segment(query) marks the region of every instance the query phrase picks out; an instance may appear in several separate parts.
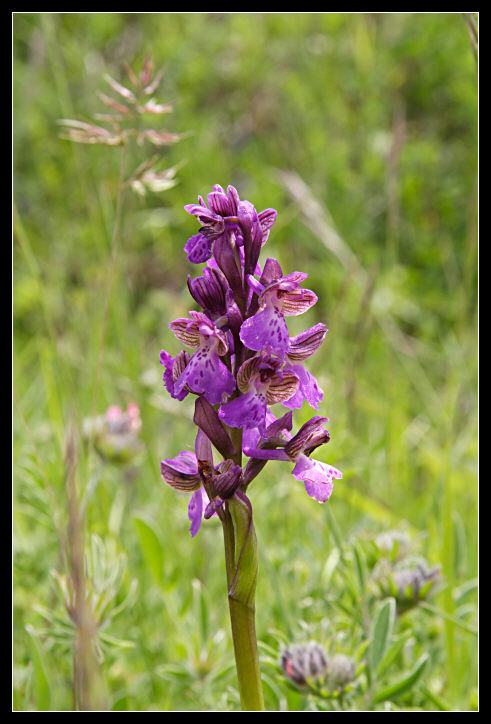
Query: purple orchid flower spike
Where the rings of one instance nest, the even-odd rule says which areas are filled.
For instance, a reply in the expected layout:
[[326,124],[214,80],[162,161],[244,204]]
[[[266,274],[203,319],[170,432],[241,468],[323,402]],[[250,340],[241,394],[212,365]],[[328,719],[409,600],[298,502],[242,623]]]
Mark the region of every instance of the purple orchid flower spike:
[[[238,465],[243,451],[251,458],[247,477],[234,474],[244,491],[252,478],[251,467],[258,471],[269,460],[288,460],[294,463],[293,476],[304,481],[310,495],[317,500],[328,500],[333,480],[341,475],[337,469],[311,458],[312,441],[327,418],[317,417],[306,423],[296,435],[291,436],[292,420],[291,412],[276,421],[269,407],[279,403],[291,410],[299,409],[305,401],[317,411],[323,398],[323,391],[304,363],[318,350],[327,332],[326,326],[320,323],[290,338],[287,317],[303,314],[317,302],[316,293],[302,286],[308,274],[297,271],[285,275],[277,259],[267,258],[261,271],[258,261],[260,252],[277,218],[277,212],[269,207],[258,213],[251,201],[241,200],[235,187],[215,185],[207,197],[198,196],[198,203],[185,205],[186,211],[197,219],[200,225],[199,233],[187,240],[186,251],[190,261],[206,263],[201,277],[188,278],[188,290],[203,312],[190,311],[190,318],[173,320],[169,326],[179,340],[196,351],[191,356],[183,350],[174,358],[163,349],[160,362],[165,366],[164,383],[171,396],[181,400],[190,393],[197,395],[194,422],[224,457]],[[328,438],[328,431],[322,431],[324,443]]]
[[[180,342],[194,351],[181,350],[175,357],[162,349],[160,360],[165,369],[162,379],[169,394],[180,402],[190,394],[195,395],[194,424],[197,429],[195,452],[184,451],[160,464],[163,478],[172,488],[192,494],[188,506],[191,536],[195,537],[203,521],[216,516],[221,522],[224,536],[229,605],[241,700],[244,710],[264,710],[254,625],[254,603],[258,566],[258,558],[249,487],[270,461],[286,461],[292,464],[293,479],[303,482],[308,496],[319,502],[326,502],[331,496],[334,480],[343,477],[339,469],[311,457],[316,448],[328,442],[327,418],[319,415],[308,421],[293,435],[293,412],[306,402],[317,411],[324,395],[305,364],[324,341],[327,329],[322,322],[290,338],[287,319],[307,312],[318,300],[314,292],[302,286],[308,275],[298,270],[285,275],[277,259],[269,258],[262,265],[258,259],[278,215],[270,207],[258,213],[252,202],[240,199],[236,188],[216,185],[206,197],[184,207],[200,224],[199,232],[189,238],[184,248],[189,262],[205,264],[201,276],[187,278],[189,292],[201,311],[189,311],[189,317],[175,319],[168,325]],[[280,404],[289,410],[277,419],[270,407]],[[223,460],[215,465],[212,457],[216,450]],[[249,457],[244,467],[243,456]]]

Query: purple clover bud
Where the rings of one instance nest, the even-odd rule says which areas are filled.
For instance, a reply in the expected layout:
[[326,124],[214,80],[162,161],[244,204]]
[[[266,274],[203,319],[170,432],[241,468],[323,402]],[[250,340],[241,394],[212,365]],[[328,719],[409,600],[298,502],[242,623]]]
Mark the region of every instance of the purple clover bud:
[[295,645],[283,650],[280,662],[283,670],[287,678],[298,686],[303,687],[308,685],[309,681],[318,681],[324,678],[328,669],[328,660],[327,655],[323,647],[316,642],[313,641],[306,644]]

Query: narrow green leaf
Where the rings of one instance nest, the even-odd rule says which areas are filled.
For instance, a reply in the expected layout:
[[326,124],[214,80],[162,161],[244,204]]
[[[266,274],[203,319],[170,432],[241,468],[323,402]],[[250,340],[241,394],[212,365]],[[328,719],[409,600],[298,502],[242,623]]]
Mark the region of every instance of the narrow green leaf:
[[444,711],[452,711],[452,707],[442,699],[429,690],[426,686],[422,685],[418,688],[420,688],[421,693],[425,695],[439,710]]
[[51,702],[50,686],[43,654],[40,644],[31,626],[26,626],[26,630],[30,637],[32,654],[34,694],[36,707],[36,711],[49,711]]
[[408,631],[396,640],[393,645],[390,645],[384,656],[378,666],[377,673],[378,678],[380,678],[385,674],[401,652],[407,642],[412,637],[412,632]]
[[378,703],[387,700],[393,699],[410,690],[419,679],[421,678],[430,658],[428,654],[424,654],[420,659],[412,671],[406,676],[394,684],[384,689],[373,697],[373,703]]
[[357,544],[355,542],[352,546],[356,568],[357,575],[361,591],[363,592],[365,587],[366,569],[366,563],[364,557]]
[[204,591],[200,581],[197,579],[193,579],[192,583],[193,595],[193,608],[195,621],[199,622],[201,645],[205,645],[209,636],[209,620],[208,607]]
[[396,607],[394,598],[389,598],[384,602],[379,610],[373,625],[371,641],[370,647],[368,651],[368,663],[372,677],[376,676],[377,669],[387,649],[394,623]]
[[155,532],[150,525],[140,518],[135,516],[134,519],[143,553],[146,561],[157,583],[161,586],[163,583],[163,571],[164,559],[162,547],[158,538]]

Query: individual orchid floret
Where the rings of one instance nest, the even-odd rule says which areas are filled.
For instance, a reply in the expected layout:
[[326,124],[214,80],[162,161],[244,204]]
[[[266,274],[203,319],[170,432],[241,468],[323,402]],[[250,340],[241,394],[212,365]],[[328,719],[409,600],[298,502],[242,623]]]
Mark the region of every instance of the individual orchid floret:
[[325,429],[325,423],[328,422],[328,418],[316,416],[303,425],[295,436],[285,445],[285,452],[296,464],[291,473],[296,480],[304,482],[306,491],[309,496],[321,503],[328,500],[332,492],[334,479],[342,479],[342,473],[335,467],[317,460],[313,460],[309,457],[315,449],[321,445],[329,442],[330,438],[329,432]]
[[193,538],[200,529],[202,519],[210,519],[223,505],[224,501],[233,497],[242,479],[242,468],[229,459],[214,468],[210,441],[200,429],[196,437],[195,452],[189,451],[182,451],[174,459],[167,459],[161,462],[161,474],[166,483],[177,490],[192,493],[188,506],[188,516],[191,523],[190,531]]
[[237,375],[237,386],[242,394],[221,406],[219,412],[220,419],[229,426],[239,428],[257,428],[262,434],[265,430],[267,406],[281,402],[292,397],[298,387],[298,379],[294,374],[282,371],[280,361],[265,353],[246,360],[239,369]]
[[213,469],[213,459],[211,445],[206,436],[199,429],[195,444],[195,451],[181,451],[174,459],[167,459],[161,462],[161,473],[165,482],[173,488],[179,491],[192,493],[188,506],[188,517],[191,523],[190,531],[192,538],[196,535],[200,528],[203,516],[203,512],[210,500],[203,485],[203,480],[199,469],[200,465],[206,465]]
[[[285,316],[296,316],[305,312],[317,302],[317,296],[311,291],[307,289],[302,289],[301,284],[309,275],[298,272],[294,272],[288,275],[273,279],[265,286],[249,275],[247,280],[252,291],[257,294],[258,311],[243,322],[240,334],[241,341],[250,349],[256,351],[266,350],[285,360],[290,344],[290,339]],[[277,266],[281,273],[278,262]]]
[[183,344],[197,349],[173,385],[175,395],[179,395],[186,386],[193,392],[197,394],[203,394],[211,404],[218,404],[222,402],[225,396],[231,395],[236,388],[234,376],[220,358],[227,354],[229,350],[229,345],[226,334],[216,328],[212,321],[204,314],[196,311],[190,311],[191,319],[177,319],[170,323],[169,327]]
[[191,523],[190,531],[192,538],[196,535],[200,528],[204,509],[209,503],[209,499],[202,483],[201,477],[198,471],[198,460],[196,454],[191,451],[182,451],[174,458],[165,460],[161,462],[161,473],[163,478],[166,483],[176,490],[191,493],[192,495],[188,505],[188,517]]
[[319,446],[328,442],[330,438],[329,432],[324,428],[328,418],[316,416],[303,425],[295,436],[285,443],[279,443],[275,449],[271,449],[260,446],[254,448],[244,447],[244,454],[254,459],[269,460],[284,460],[296,463],[291,473],[295,479],[304,482],[306,491],[309,496],[321,503],[328,500],[332,492],[334,479],[342,479],[342,473],[331,465],[310,458],[311,453]]
[[197,458],[194,452],[186,450],[178,453],[176,457],[171,459],[167,459],[161,462],[161,472],[165,482],[175,489],[184,492],[194,492],[201,486],[201,479],[198,470]]

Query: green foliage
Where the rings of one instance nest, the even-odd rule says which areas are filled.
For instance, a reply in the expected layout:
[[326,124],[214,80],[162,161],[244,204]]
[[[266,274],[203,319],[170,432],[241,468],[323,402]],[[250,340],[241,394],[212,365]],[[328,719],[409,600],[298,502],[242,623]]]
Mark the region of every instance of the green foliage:
[[[196,229],[182,207],[217,184],[237,186],[241,197],[280,212],[266,249],[287,271],[304,270],[320,299],[307,323],[326,322],[330,333],[309,367],[326,393],[319,412],[331,418],[328,460],[344,472],[328,504],[317,506],[291,477],[287,463],[269,464],[250,489],[258,542],[257,627],[268,710],[471,710],[477,708],[476,606],[477,590],[477,132],[476,16],[456,13],[13,13],[14,190],[13,299],[14,346],[13,485],[13,709],[18,710],[71,710],[74,629],[62,595],[72,574],[66,543],[70,522],[66,480],[68,424],[77,430],[75,471],[84,523],[87,581],[100,623],[101,666],[111,710],[239,710],[229,626],[222,535],[216,520],[206,521],[195,540],[189,537],[185,498],[161,483],[159,461],[195,444],[189,436],[192,408],[169,399],[162,386],[159,350],[178,351],[166,325],[189,310],[185,275],[196,273],[181,250]],[[173,113],[152,124],[182,139],[163,149],[158,162],[173,173],[166,190],[141,196],[126,188],[120,198],[119,233],[114,234],[122,147],[77,145],[60,138],[59,118],[89,122],[102,110],[99,94],[108,92],[105,74],[125,84],[124,62],[137,70],[150,54],[157,69],[165,66],[158,99],[173,104]],[[313,639],[356,661],[356,676],[349,689],[304,692],[287,682],[279,664],[281,648]],[[140,454],[130,461],[101,458],[83,436],[83,420],[134,401],[140,406]],[[393,578],[403,563],[424,563],[427,573],[439,564],[441,576],[436,586],[411,588],[401,607]],[[144,148],[126,149],[128,176],[145,160]],[[297,428],[311,416],[305,408],[294,415]]]

